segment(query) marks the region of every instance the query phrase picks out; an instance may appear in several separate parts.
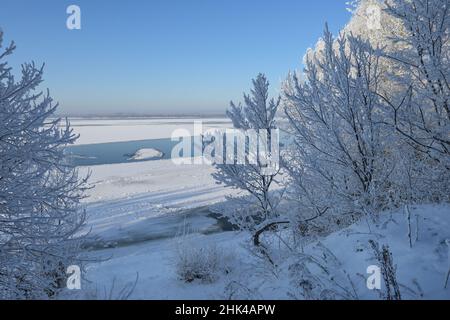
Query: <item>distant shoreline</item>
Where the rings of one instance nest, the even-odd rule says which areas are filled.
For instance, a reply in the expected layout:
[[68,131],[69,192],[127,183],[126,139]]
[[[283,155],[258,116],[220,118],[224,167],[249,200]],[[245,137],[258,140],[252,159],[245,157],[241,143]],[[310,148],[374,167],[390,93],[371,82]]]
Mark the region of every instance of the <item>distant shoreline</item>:
[[144,115],[122,114],[100,115],[93,114],[91,115],[59,114],[61,115],[56,115],[56,118],[84,119],[94,119],[92,120],[99,119],[178,119],[182,118],[187,119],[196,119],[223,118],[227,118],[226,114],[206,114],[208,115],[202,114],[182,114],[174,115],[176,114],[164,115]]

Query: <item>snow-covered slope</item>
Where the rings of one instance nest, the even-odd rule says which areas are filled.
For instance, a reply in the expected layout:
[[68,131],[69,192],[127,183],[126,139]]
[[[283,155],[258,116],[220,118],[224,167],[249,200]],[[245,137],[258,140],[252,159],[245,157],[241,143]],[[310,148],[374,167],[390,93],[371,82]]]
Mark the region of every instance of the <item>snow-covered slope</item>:
[[[371,265],[380,265],[374,257],[374,252],[369,244],[369,240],[375,241],[381,246],[388,245],[392,255],[403,299],[450,299],[450,282],[445,290],[444,287],[445,278],[450,266],[450,252],[445,240],[450,239],[450,205],[433,206],[428,205],[411,208],[411,226],[412,248],[409,243],[407,214],[404,209],[391,213],[383,213],[380,217],[378,222],[374,222],[369,219],[360,222],[341,231],[330,235],[324,239],[320,240],[321,245],[329,249],[340,263],[339,268],[346,271],[352,277],[359,299],[379,299],[379,292],[367,288],[365,279],[369,276],[366,269]],[[318,255],[317,242],[307,247],[307,252]],[[364,274],[364,278],[356,276]],[[384,290],[384,284],[382,280],[382,290]]]
[[[369,240],[374,240],[381,246],[387,243],[392,254],[403,299],[450,299],[450,287],[444,288],[445,277],[449,267],[449,249],[445,241],[450,238],[450,206],[445,205],[411,207],[411,225],[413,244],[410,249],[408,234],[408,228],[404,210],[381,214],[377,222],[364,219],[351,226],[305,245],[304,251],[294,254],[290,253],[287,259],[280,255],[278,267],[265,267],[241,245],[249,239],[248,233],[225,232],[208,235],[195,233],[189,236],[190,243],[200,246],[215,244],[233,254],[235,266],[230,274],[222,275],[216,282],[209,284],[195,282],[186,283],[178,279],[175,271],[177,238],[169,238],[140,242],[126,246],[94,251],[95,257],[110,257],[110,259],[99,263],[90,264],[86,277],[93,281],[96,288],[109,290],[114,279],[118,288],[134,281],[138,273],[140,278],[130,298],[145,299],[206,299],[229,298],[230,285],[239,283],[241,294],[233,297],[239,298],[287,299],[295,297],[302,298],[297,286],[301,279],[306,279],[305,274],[293,272],[295,265],[307,256],[310,261],[319,262],[327,271],[307,265],[313,276],[321,285],[314,294],[319,294],[324,289],[345,295],[344,291],[356,299],[380,299],[380,291],[367,289],[366,283],[368,266],[378,264],[373,251],[369,244]],[[153,231],[151,225],[146,232]],[[381,279],[383,292],[385,285]],[[154,228],[161,228],[155,223]]]

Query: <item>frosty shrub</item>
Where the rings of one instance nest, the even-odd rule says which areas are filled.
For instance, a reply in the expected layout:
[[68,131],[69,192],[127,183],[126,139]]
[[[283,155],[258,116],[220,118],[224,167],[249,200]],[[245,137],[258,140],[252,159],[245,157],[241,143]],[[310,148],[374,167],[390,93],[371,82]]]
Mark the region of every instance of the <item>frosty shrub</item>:
[[259,300],[263,299],[256,289],[250,287],[245,284],[245,280],[241,279],[237,280],[232,279],[232,280],[228,282],[224,289],[223,295],[225,300]]
[[353,282],[348,273],[343,269],[342,264],[331,251],[319,242],[314,248],[314,254],[310,253],[300,252],[293,258],[293,262],[288,266],[291,289],[288,293],[293,299],[310,300],[357,300],[358,296]]
[[371,247],[380,266],[383,279],[385,287],[385,292],[382,297],[387,300],[401,300],[401,294],[399,284],[397,280],[396,271],[396,267],[393,261],[393,257],[388,245],[383,245],[381,250],[377,241],[371,240],[369,242]]
[[176,266],[176,272],[180,280],[190,283],[197,280],[204,283],[210,283],[214,282],[219,278],[221,274],[227,274],[231,272],[232,264],[231,264],[233,257],[230,253],[226,253],[223,249],[215,245],[209,245],[203,246],[189,242],[177,245]]

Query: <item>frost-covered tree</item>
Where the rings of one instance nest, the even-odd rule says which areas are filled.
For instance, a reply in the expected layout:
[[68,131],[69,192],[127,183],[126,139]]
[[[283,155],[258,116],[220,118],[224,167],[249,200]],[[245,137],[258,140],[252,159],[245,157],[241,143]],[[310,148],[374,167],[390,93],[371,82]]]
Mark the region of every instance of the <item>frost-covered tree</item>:
[[403,36],[405,34],[405,30],[401,21],[386,12],[386,4],[384,0],[358,0],[353,3],[354,8],[351,10],[352,16],[350,20],[341,31],[341,33],[352,34],[356,36],[359,36],[368,41],[375,46],[394,48],[397,44],[393,41],[392,36],[395,35],[399,37]]
[[385,75],[387,85],[380,87],[378,94],[386,105],[385,121],[397,134],[399,140],[398,147],[399,160],[402,164],[400,170],[396,171],[398,183],[406,190],[406,198],[410,201],[449,201],[448,188],[450,180],[450,111],[449,107],[450,91],[450,12],[448,0],[412,0],[406,1],[390,0],[385,2],[384,12],[399,23],[403,32],[392,32],[387,39],[396,46],[384,46],[381,57],[389,66]]
[[342,214],[369,211],[381,208],[389,203],[389,174],[393,168],[393,161],[389,160],[390,150],[389,143],[392,134],[382,123],[382,103],[376,93],[381,81],[379,50],[372,47],[368,41],[351,35],[341,34],[335,39],[326,27],[323,38],[323,49],[320,54],[306,58],[305,79],[301,81],[296,73],[289,76],[284,87],[284,109],[290,124],[290,129],[293,139],[290,150],[285,159],[293,184],[293,200],[299,203],[301,213],[312,216],[329,208],[332,213]]
[[[350,35],[366,40],[374,48],[381,48],[377,65],[379,79],[375,93],[381,98],[378,119],[397,134],[389,140],[389,155],[397,165],[392,173],[391,184],[396,185],[397,193],[390,195],[402,201],[441,201],[447,199],[445,190],[449,180],[448,139],[450,135],[448,112],[449,42],[448,0],[432,1],[398,1],[356,0],[351,20],[339,34]],[[324,39],[320,39],[314,49],[307,52],[304,60],[325,59]],[[336,53],[341,45],[335,39],[332,47]],[[317,68],[318,77],[321,77],[322,68]],[[374,17],[380,20],[373,22]]]
[[[15,299],[47,298],[55,296],[60,288],[65,285],[66,269],[69,264],[77,264],[77,256],[80,243],[79,231],[85,219],[85,213],[80,207],[80,200],[86,187],[86,180],[78,177],[77,172],[65,159],[63,147],[74,142],[76,138],[68,124],[52,117],[57,107],[49,95],[37,91],[42,81],[43,70],[32,63],[23,64],[20,79],[16,80],[5,59],[14,52],[15,46],[12,42],[0,54],[0,298]],[[3,34],[0,32],[0,48],[2,43]]]
[[450,4],[448,0],[412,0],[408,1],[390,0],[386,2],[386,12],[400,21],[403,25],[406,33],[400,37],[395,35],[392,40],[403,45],[396,52],[385,52],[384,56],[396,67],[390,74],[392,83],[402,88],[401,94],[386,91],[380,95],[392,109],[392,124],[401,136],[418,151],[426,154],[433,159],[450,169],[450,55]]
[[[234,159],[230,162],[217,165],[217,173],[213,174],[217,181],[244,191],[251,196],[233,200],[239,202],[239,207],[225,211],[224,215],[240,227],[257,230],[278,217],[278,213],[276,209],[280,199],[280,194],[272,189],[280,172],[279,166],[271,162],[270,157],[280,151],[272,149],[280,147],[274,143],[280,138],[272,135],[279,133],[273,130],[277,128],[275,117],[280,104],[280,97],[269,99],[269,83],[264,74],[259,74],[253,81],[253,88],[250,94],[244,94],[244,106],[231,103],[227,115],[232,121],[234,128],[240,131],[245,136],[245,140],[237,141],[237,143],[244,143],[246,152],[245,163],[239,163]],[[254,243],[259,246],[259,238],[255,235]]]

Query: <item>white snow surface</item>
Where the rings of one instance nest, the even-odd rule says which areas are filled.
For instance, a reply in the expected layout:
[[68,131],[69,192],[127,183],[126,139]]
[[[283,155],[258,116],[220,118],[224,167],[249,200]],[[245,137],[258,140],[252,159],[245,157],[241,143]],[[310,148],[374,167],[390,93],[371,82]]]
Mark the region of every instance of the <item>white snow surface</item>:
[[[337,258],[341,264],[339,268],[352,276],[360,299],[379,299],[379,293],[375,290],[368,290],[366,286],[367,270],[368,265],[378,265],[368,241],[373,239],[381,245],[388,245],[392,254],[403,299],[450,299],[450,287],[444,288],[445,275],[450,266],[449,248],[445,243],[445,239],[450,239],[450,205],[423,205],[411,207],[411,213],[413,218],[417,216],[418,226],[418,240],[414,241],[416,227],[415,218],[413,224],[413,247],[409,248],[408,229],[403,208],[393,212],[383,212],[377,222],[363,220],[343,230],[332,234],[310,245],[307,250],[312,252],[319,242],[329,249]],[[365,277],[358,279],[357,274],[361,274]],[[411,288],[416,294],[410,292]],[[419,289],[415,283],[419,285]]]
[[136,119],[132,118],[128,119],[92,119],[74,118],[69,120],[75,134],[81,135],[74,145],[79,145],[99,143],[133,141],[155,139],[170,138],[174,130],[179,129],[187,129],[193,136],[194,132],[194,122],[202,121],[203,130],[214,128],[226,128],[231,127],[231,122],[225,118],[187,118],[183,119],[177,118],[142,118]]
[[157,158],[161,158],[163,155],[164,154],[160,151],[156,149],[150,148],[143,148],[138,150],[127,160],[145,160]]
[[137,195],[151,199],[162,205],[173,206],[180,208],[187,208],[198,207],[224,200],[224,195],[231,193],[230,189],[216,183],[211,174],[216,169],[209,165],[174,164],[171,159],[156,160],[128,163],[113,164],[84,167],[80,167],[80,174],[84,175],[90,172],[90,183],[96,186],[88,191],[88,198],[84,201],[88,203],[103,201],[102,202],[121,199],[125,201]]
[[[295,255],[285,259],[280,259],[281,264],[271,272],[262,268],[260,263],[241,245],[249,240],[249,234],[242,232],[223,232],[209,235],[194,233],[189,236],[188,241],[199,246],[214,244],[232,254],[234,267],[230,274],[224,274],[215,282],[210,284],[198,282],[185,283],[176,276],[176,252],[179,242],[176,237],[151,240],[92,252],[93,256],[108,260],[92,264],[87,269],[87,278],[94,283],[84,291],[78,292],[78,297],[90,297],[93,287],[101,292],[110,290],[114,282],[117,291],[134,282],[138,274],[138,282],[130,298],[135,299],[222,299],[230,297],[226,287],[237,281],[246,289],[244,294],[235,298],[280,299],[291,299],[295,290],[289,277],[289,267],[295,260]],[[392,254],[403,299],[450,299],[450,288],[444,289],[444,280],[449,267],[449,251],[445,241],[450,238],[450,205],[425,206],[411,208],[412,214],[419,216],[419,239],[410,249],[407,235],[407,230],[403,210],[389,213],[383,213],[377,223],[370,222],[370,232],[367,221],[363,221],[305,245],[304,252],[316,257],[320,256],[318,248],[327,248],[335,257],[337,264],[330,269],[332,274],[347,273],[353,284],[353,290],[359,299],[380,299],[379,291],[366,289],[367,266],[378,264],[368,243],[369,239],[376,240],[380,245],[388,244]],[[352,287],[344,281],[340,285]]]
[[88,198],[84,199],[88,216],[88,227],[92,234],[100,237],[100,241],[106,246],[116,243],[131,242],[137,239],[152,239],[161,237],[174,236],[182,224],[187,214],[190,225],[194,224],[194,228],[205,230],[213,228],[217,221],[207,216],[207,207],[213,204],[224,201],[226,195],[236,194],[237,191],[217,184],[210,174],[215,170],[212,166],[204,165],[175,164],[169,159],[117,164],[102,165],[80,168],[80,175],[90,174],[90,183],[96,187],[87,191]]

